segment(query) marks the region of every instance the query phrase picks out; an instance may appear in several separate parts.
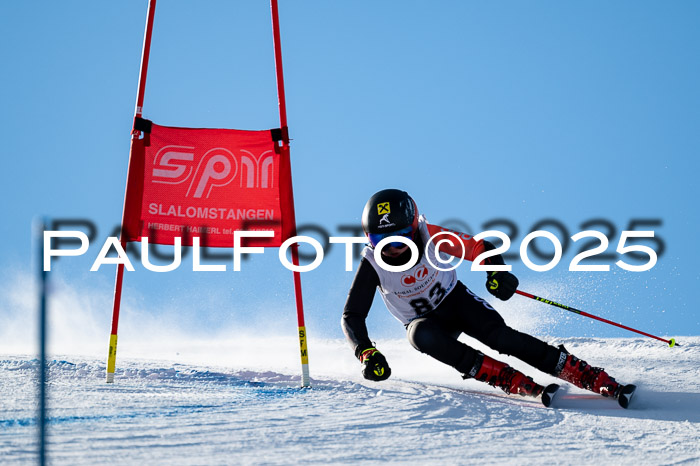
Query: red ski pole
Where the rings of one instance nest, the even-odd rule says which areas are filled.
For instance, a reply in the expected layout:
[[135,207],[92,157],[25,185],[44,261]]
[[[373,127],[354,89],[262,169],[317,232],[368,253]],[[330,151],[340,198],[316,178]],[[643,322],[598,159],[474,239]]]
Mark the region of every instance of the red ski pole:
[[532,294],[518,290],[516,290],[515,293],[568,311],[603,322],[624,329],[649,337],[668,343],[669,347],[680,346],[676,342],[674,338],[667,340],[657,336],[620,324],[611,321],[585,312],[560,303],[536,296]]

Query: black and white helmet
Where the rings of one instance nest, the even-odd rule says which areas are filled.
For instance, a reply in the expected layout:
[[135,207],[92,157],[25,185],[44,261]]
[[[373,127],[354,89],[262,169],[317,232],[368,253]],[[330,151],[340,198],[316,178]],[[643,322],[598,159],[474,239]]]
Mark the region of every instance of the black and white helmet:
[[[415,202],[406,191],[395,189],[385,189],[376,193],[370,198],[365,206],[362,217],[362,227],[370,242],[374,246],[385,237],[392,236],[404,236],[412,240],[418,228],[419,213]],[[404,244],[398,242],[390,244],[398,248]]]

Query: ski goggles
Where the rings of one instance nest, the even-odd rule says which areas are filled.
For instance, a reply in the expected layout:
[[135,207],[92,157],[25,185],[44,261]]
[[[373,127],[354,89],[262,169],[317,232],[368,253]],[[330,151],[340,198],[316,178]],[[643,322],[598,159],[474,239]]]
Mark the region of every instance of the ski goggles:
[[[382,239],[393,236],[400,236],[405,237],[412,240],[414,232],[412,225],[403,229],[397,231],[385,233],[369,233],[368,237],[373,247],[376,247],[377,245]],[[388,243],[388,246],[392,247],[399,248],[406,246],[406,244],[402,242],[397,241],[395,242]]]

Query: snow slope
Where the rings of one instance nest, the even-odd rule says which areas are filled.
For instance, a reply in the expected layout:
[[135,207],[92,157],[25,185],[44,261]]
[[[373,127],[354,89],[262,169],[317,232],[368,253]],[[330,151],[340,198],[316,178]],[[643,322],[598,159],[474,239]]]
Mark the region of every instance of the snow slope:
[[[381,344],[395,375],[384,383],[364,382],[344,340],[309,341],[313,389],[299,389],[297,370],[283,357],[278,362],[249,353],[220,367],[205,366],[206,350],[192,353],[190,362],[187,355],[151,360],[119,357],[116,384],[104,384],[104,362],[84,356],[59,356],[50,363],[49,460],[54,464],[92,464],[105,461],[129,464],[370,464],[389,463],[412,464],[515,464],[592,464],[604,462],[615,464],[700,464],[700,337],[677,338],[682,347],[670,348],[650,339],[561,339],[570,351],[607,370],[621,381],[637,383],[640,387],[633,409],[623,410],[616,403],[571,387],[554,410],[520,397],[508,397],[480,382],[463,380],[451,370],[415,351],[402,339]],[[36,360],[26,356],[5,355],[0,358],[0,464],[31,463],[36,459]],[[555,380],[508,358],[503,357],[542,383]],[[264,340],[244,342],[246,348],[267,347],[287,342]],[[240,343],[218,342],[227,352]]]

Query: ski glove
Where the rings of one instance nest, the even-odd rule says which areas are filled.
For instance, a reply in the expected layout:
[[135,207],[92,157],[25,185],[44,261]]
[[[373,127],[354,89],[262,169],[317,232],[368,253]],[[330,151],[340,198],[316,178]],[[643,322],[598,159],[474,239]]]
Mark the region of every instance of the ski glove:
[[492,295],[504,301],[509,299],[514,294],[518,287],[519,283],[518,280],[512,273],[505,271],[495,271],[491,272],[487,272],[486,288]]
[[362,374],[366,380],[379,381],[386,380],[391,374],[391,370],[384,356],[375,348],[368,348],[361,353],[360,360],[363,364]]

